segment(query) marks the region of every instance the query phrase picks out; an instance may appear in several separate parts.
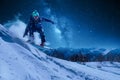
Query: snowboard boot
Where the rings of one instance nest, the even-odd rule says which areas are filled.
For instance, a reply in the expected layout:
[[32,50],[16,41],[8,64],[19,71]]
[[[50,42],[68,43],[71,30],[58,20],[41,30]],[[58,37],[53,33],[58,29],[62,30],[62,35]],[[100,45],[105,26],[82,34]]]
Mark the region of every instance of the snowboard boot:
[[43,47],[44,47],[45,43],[46,42],[43,42],[39,45]]

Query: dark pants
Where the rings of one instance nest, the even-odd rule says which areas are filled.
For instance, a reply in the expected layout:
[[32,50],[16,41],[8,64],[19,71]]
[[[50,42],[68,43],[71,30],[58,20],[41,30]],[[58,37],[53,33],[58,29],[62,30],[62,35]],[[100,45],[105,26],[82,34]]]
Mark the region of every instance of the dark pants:
[[43,33],[42,26],[38,24],[34,26],[30,29],[29,37],[30,36],[35,36],[33,34],[34,32],[38,32],[40,34],[41,42],[45,42],[46,41],[45,38],[44,31]]

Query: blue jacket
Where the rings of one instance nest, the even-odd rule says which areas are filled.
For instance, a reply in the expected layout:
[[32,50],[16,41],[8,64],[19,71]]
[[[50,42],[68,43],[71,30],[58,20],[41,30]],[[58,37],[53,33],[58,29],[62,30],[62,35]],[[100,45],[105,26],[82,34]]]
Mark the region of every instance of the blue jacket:
[[31,16],[27,26],[24,33],[23,37],[27,35],[30,31],[34,31],[35,29],[42,28],[41,23],[44,22],[49,22],[53,24],[54,24],[54,22],[50,20],[45,18],[40,18],[39,16],[38,20],[36,20]]

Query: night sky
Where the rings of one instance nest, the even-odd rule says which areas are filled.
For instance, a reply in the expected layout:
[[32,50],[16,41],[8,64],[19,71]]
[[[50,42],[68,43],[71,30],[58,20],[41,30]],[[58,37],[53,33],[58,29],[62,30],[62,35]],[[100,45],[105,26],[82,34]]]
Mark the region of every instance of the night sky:
[[[12,20],[16,17],[15,16],[19,15],[20,20],[21,20],[26,23],[28,22],[29,16],[33,10],[37,9],[40,13],[40,15],[48,18],[52,19],[51,16],[53,16],[55,17],[54,21],[57,23],[58,27],[61,31],[61,35],[64,39],[64,45],[66,42],[66,47],[68,44],[68,46],[77,48],[82,47],[92,47],[111,48],[119,48],[120,42],[120,1],[118,0],[0,0],[0,23],[3,24],[7,22],[8,20]],[[56,38],[52,37],[50,36],[52,35],[45,34],[51,39],[47,39],[53,44],[57,44]],[[62,46],[60,45],[53,45],[56,46]],[[52,34],[54,33],[49,33]]]

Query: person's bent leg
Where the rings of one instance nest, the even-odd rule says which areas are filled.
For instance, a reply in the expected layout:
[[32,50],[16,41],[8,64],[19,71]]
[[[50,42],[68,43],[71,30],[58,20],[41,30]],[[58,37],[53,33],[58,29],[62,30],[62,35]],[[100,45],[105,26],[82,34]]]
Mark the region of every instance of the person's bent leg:
[[43,46],[44,46],[44,45],[46,41],[44,33],[42,30],[43,29],[39,29],[38,31],[40,35],[41,40],[41,44],[39,45]]
[[29,37],[28,42],[33,43],[34,43],[34,34],[33,33],[35,32],[31,31],[29,33]]

